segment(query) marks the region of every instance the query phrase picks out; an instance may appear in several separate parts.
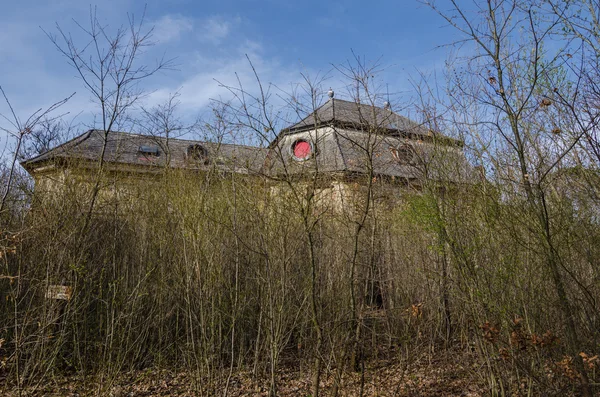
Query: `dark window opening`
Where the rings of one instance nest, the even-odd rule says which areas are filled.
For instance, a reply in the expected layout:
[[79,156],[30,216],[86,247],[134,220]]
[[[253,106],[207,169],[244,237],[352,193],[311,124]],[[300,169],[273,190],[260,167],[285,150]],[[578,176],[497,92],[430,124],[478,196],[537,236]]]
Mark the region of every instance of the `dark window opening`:
[[378,281],[371,280],[366,298],[367,305],[375,309],[384,309],[384,302],[381,287]]
[[141,145],[143,146],[139,146],[138,151],[141,154],[147,156],[153,156],[157,157],[160,155],[160,151],[158,147],[156,146],[147,146]]
[[186,154],[187,155],[187,159],[192,161],[199,162],[207,162],[208,158],[208,153],[205,147],[199,144],[196,144],[188,146]]
[[416,155],[413,148],[410,144],[402,144],[395,148],[390,148],[392,155],[397,162],[403,164],[414,164]]

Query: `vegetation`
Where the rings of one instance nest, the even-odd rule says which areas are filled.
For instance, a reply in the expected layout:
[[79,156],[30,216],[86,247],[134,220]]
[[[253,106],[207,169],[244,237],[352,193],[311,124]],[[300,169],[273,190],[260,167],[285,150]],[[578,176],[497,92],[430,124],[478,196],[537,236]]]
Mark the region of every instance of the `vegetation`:
[[[465,363],[466,372],[491,395],[592,395],[598,392],[600,352],[600,244],[599,153],[598,26],[593,0],[574,2],[497,0],[475,3],[466,9],[453,0],[439,4],[426,2],[465,37],[462,57],[450,60],[446,84],[424,80],[415,83],[420,117],[432,129],[464,140],[466,155],[476,167],[466,168],[439,143],[433,160],[418,164],[425,176],[416,188],[379,177],[372,165],[381,125],[362,127],[368,139],[360,145],[365,174],[344,177],[348,200],[338,209],[323,179],[329,177],[316,167],[300,177],[284,168],[280,173],[256,176],[220,172],[216,167],[205,173],[165,168],[152,177],[134,180],[109,173],[102,158],[88,183],[74,175],[52,194],[33,194],[16,167],[19,150],[44,131],[53,131],[38,113],[22,124],[14,115],[14,133],[19,143],[7,163],[0,215],[0,373],[4,388],[33,394],[51,377],[80,374],[98,396],[108,394],[124,372],[149,369],[184,370],[198,395],[233,394],[234,380],[243,372],[267,388],[270,395],[282,394],[285,371],[311,380],[301,393],[339,395],[351,384],[360,395],[368,393],[367,379],[377,373],[377,363],[394,363],[396,388],[379,391],[400,394],[400,385],[410,383],[406,372],[421,358],[449,357],[436,365],[452,365],[452,355],[473,357],[476,364]],[[235,100],[216,104],[214,122],[186,128],[176,120],[176,96],[162,107],[140,113],[147,132],[168,137],[179,130],[198,131],[219,141],[240,135],[264,142],[272,140],[289,115],[273,111],[269,90],[257,77],[257,90],[226,86]],[[169,64],[162,61],[155,67],[132,66],[119,76],[121,62],[136,66],[136,52],[149,36],[132,21],[131,42],[125,31],[118,31],[114,39],[134,44],[108,47],[124,52],[99,56],[108,62],[80,64],[74,42],[61,49],[92,91],[103,85],[94,71],[101,66],[106,81],[118,81],[117,90],[97,95],[106,132],[132,122],[134,104],[142,95],[136,83]],[[359,59],[337,69],[348,81],[350,95],[361,103],[380,104],[383,96],[373,77],[378,70]],[[290,96],[291,108],[305,116],[321,102],[322,86],[307,78],[305,96]],[[47,299],[52,284],[71,287],[69,300]],[[99,36],[91,29],[91,42],[111,37],[104,29]],[[468,179],[468,183],[451,182],[457,174]]]

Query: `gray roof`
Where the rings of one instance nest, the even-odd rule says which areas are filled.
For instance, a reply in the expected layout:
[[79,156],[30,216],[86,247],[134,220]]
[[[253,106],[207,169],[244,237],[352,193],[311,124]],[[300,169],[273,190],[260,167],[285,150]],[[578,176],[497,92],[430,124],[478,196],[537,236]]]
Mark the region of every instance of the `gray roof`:
[[[306,117],[281,131],[276,140],[270,144],[271,151],[265,164],[265,171],[275,175],[289,174],[298,175],[306,172],[339,173],[353,174],[365,173],[371,165],[375,175],[417,179],[425,177],[450,180],[458,182],[470,169],[462,150],[462,142],[444,135],[385,108],[332,98]],[[309,140],[313,146],[313,154],[309,160],[298,161],[291,153],[291,149],[297,140]],[[409,149],[413,155],[410,159],[398,158],[398,153]]]
[[[265,171],[275,175],[294,175],[318,173],[333,173],[356,174],[365,173],[371,165],[374,175],[406,178],[411,180],[426,178],[440,179],[459,182],[469,177],[470,167],[460,146],[454,145],[440,144],[435,141],[427,141],[383,134],[371,134],[351,129],[323,127],[317,133],[304,131],[288,135],[281,139],[269,155],[266,162]],[[293,143],[299,139],[310,141],[314,148],[314,155],[308,160],[296,160],[290,151]],[[402,153],[409,153],[408,157]]]
[[433,135],[441,135],[418,123],[396,113],[389,109],[382,108],[366,104],[332,98],[328,101],[302,120],[284,129],[282,132],[286,134],[328,125],[359,130],[363,130],[367,129],[372,130],[376,129],[381,132],[396,133],[405,137],[416,136],[429,137]]
[[[268,149],[241,145],[178,139],[172,139],[121,132],[111,132],[107,134],[100,130],[90,130],[81,135],[38,156],[22,162],[23,167],[29,170],[47,161],[57,159],[91,161],[99,161],[105,137],[106,147],[104,158],[105,162],[148,167],[163,167],[167,165],[176,168],[208,168],[214,166],[226,171],[247,173],[260,172]],[[188,148],[195,145],[201,145],[206,155],[202,161],[190,161],[188,154]],[[159,149],[157,155],[144,153],[143,147]]]
[[[460,181],[469,173],[470,168],[462,150],[462,142],[442,135],[387,109],[335,99],[331,99],[312,114],[282,131],[268,148],[262,148],[239,145],[157,137],[128,133],[91,130],[45,153],[21,163],[29,172],[50,160],[81,160],[89,162],[98,161],[106,138],[105,161],[116,164],[124,164],[146,170],[167,166],[178,168],[208,169],[214,167],[227,172],[266,174],[276,177],[286,174],[300,176],[306,172],[364,174],[371,165],[375,175],[415,179],[430,178]],[[300,161],[292,156],[292,147],[299,139],[311,141],[313,152],[309,159]],[[188,150],[195,145],[201,145],[202,161],[192,160]],[[399,158],[398,153],[410,150],[411,159]]]

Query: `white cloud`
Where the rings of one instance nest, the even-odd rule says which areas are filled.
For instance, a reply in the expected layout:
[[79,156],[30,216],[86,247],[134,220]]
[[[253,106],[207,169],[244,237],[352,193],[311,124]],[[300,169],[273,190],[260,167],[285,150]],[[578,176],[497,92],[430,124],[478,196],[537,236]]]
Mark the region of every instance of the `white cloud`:
[[[213,99],[226,101],[232,99],[233,95],[226,87],[239,87],[240,82],[243,86],[244,90],[254,95],[258,95],[258,85],[251,67],[245,54],[248,53],[253,65],[256,69],[264,89],[269,89],[269,85],[273,84],[284,89],[289,86],[292,82],[300,80],[299,69],[292,67],[285,67],[278,60],[264,57],[253,50],[261,46],[257,43],[252,42],[250,48],[243,46],[231,52],[232,56],[199,60],[195,67],[197,71],[188,75],[176,85],[172,84],[158,88],[146,99],[145,104],[150,106],[164,102],[174,92],[179,92],[180,110],[183,114],[190,116],[208,112],[210,103]],[[285,93],[273,88],[273,94],[269,100],[270,104],[279,107],[281,100],[281,96],[285,97]]]
[[221,16],[212,16],[202,21],[200,33],[198,37],[200,41],[218,44],[229,36],[233,27],[241,22],[241,17],[235,17],[230,19],[226,19]]
[[156,40],[163,44],[178,39],[182,33],[191,32],[194,28],[193,20],[179,15],[164,15],[154,23],[154,30],[153,35]]
[[154,22],[154,38],[162,44],[174,41],[179,39],[186,33],[195,31],[197,40],[201,42],[217,45],[221,43],[230,36],[233,30],[242,20],[239,16],[228,18],[219,15],[215,15],[202,19],[194,19],[180,15],[168,14]]

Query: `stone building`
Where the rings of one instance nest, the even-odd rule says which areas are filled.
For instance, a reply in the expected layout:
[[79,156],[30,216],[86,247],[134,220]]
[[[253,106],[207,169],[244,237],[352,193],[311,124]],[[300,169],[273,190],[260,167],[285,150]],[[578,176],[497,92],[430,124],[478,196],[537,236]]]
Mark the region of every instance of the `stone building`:
[[36,189],[55,188],[75,174],[84,181],[98,168],[98,161],[103,158],[105,172],[121,179],[144,177],[159,172],[166,167],[201,171],[216,170],[222,173],[235,173],[258,177],[267,176],[270,181],[283,180],[318,180],[323,191],[339,199],[346,194],[347,186],[367,177],[397,185],[419,188],[426,179],[462,183],[470,171],[462,149],[462,142],[443,135],[392,111],[387,103],[382,107],[336,99],[330,94],[330,99],[307,117],[281,131],[267,147],[258,147],[140,135],[131,133],[90,130],[75,138],[21,164],[36,181]]

